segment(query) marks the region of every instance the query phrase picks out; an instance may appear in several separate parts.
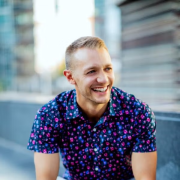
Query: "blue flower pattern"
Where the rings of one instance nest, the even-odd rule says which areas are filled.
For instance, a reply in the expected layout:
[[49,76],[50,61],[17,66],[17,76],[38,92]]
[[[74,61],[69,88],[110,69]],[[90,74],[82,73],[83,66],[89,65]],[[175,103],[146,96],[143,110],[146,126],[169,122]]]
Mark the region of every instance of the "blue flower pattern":
[[52,100],[40,108],[36,114],[27,148],[36,152],[49,154],[61,152],[63,163],[66,169],[66,173],[64,174],[64,178],[70,180],[117,180],[126,180],[133,177],[131,162],[131,156],[132,152],[139,152],[139,153],[156,151],[156,123],[154,114],[151,109],[146,103],[139,100],[135,96],[115,87],[113,87],[111,91],[111,97],[106,110],[100,119],[96,124],[91,123],[76,102],[76,91],[72,90],[64,92],[58,95]]

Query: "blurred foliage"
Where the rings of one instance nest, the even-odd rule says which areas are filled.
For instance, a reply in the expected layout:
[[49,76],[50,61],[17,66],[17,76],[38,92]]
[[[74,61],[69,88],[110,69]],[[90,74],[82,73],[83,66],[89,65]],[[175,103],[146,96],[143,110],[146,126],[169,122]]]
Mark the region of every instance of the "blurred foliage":
[[63,71],[66,69],[65,60],[64,58],[57,66],[57,67],[54,72],[53,75],[53,79],[57,78],[58,77],[63,76]]

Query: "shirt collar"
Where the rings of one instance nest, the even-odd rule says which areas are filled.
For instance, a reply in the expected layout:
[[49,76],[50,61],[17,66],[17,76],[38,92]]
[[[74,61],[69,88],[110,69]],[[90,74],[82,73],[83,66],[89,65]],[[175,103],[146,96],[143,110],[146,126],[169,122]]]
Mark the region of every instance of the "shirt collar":
[[[73,90],[72,93],[71,92],[67,98],[66,116],[66,119],[74,119],[78,117],[81,117],[83,113],[82,112],[80,108],[77,103],[76,96],[76,90]],[[115,116],[119,116],[119,113],[118,113],[121,109],[120,103],[121,101],[118,97],[117,93],[114,88],[112,88],[110,98],[110,102],[109,100],[108,106],[109,106],[104,114],[106,115]]]
[[66,119],[74,119],[81,116],[82,114],[82,112],[79,107],[76,100],[76,90],[74,90],[76,89],[72,90],[72,94],[71,92],[67,98],[66,114]]
[[119,98],[119,94],[118,96],[117,92],[114,87],[113,87],[111,91],[111,94],[109,106],[109,112],[110,116],[119,116],[119,113],[121,109],[122,111],[121,104],[121,100]]

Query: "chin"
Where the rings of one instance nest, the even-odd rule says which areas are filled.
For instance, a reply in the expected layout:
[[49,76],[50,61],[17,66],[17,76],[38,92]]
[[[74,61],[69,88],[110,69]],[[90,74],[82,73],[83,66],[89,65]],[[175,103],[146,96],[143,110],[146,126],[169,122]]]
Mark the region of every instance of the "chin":
[[100,100],[95,100],[96,104],[105,104],[109,102],[109,97],[108,99]]

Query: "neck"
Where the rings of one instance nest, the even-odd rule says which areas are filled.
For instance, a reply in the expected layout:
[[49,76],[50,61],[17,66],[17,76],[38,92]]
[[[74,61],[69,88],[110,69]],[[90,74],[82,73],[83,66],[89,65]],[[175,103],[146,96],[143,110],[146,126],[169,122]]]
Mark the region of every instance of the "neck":
[[97,104],[90,102],[83,102],[79,101],[78,96],[77,98],[77,102],[80,107],[82,110],[87,116],[89,121],[92,122],[97,122],[105,111],[108,104],[108,102],[104,104]]

